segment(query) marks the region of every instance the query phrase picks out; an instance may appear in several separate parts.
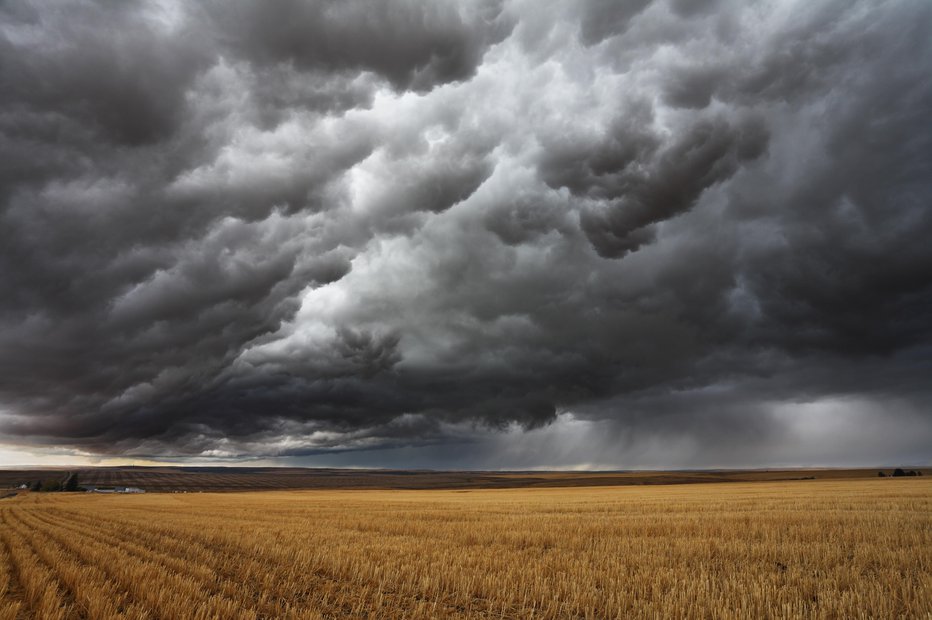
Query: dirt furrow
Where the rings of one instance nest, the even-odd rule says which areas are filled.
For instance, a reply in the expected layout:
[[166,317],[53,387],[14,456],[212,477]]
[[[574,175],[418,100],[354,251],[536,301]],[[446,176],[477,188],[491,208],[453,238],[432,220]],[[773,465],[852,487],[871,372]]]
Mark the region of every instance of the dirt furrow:
[[23,511],[16,516],[29,532],[34,540],[41,540],[44,544],[35,548],[36,552],[47,564],[55,566],[57,577],[71,592],[77,604],[85,610],[87,617],[94,619],[124,619],[143,620],[149,616],[143,607],[134,600],[130,593],[118,588],[117,583],[104,572],[96,562],[90,562],[67,544],[66,537],[56,529],[46,529],[40,521],[36,519],[33,511]]
[[2,524],[0,528],[0,538],[10,557],[10,566],[17,582],[21,588],[24,605],[24,616],[52,620],[69,620],[80,617],[70,605],[67,594],[61,587],[54,575],[54,571],[42,562],[25,540],[16,530],[13,524],[12,508],[0,513]]
[[[0,537],[0,620],[19,620],[25,617],[25,609],[23,603],[25,596],[23,589],[19,582],[13,566],[13,560],[11,551],[4,540]],[[2,510],[0,510],[0,520],[5,524],[2,520]]]
[[205,618],[240,618],[247,620],[257,617],[248,607],[216,590],[216,575],[211,569],[183,557],[171,556],[139,543],[139,537],[131,534],[124,538],[99,530],[93,531],[65,522],[57,522],[46,515],[34,514],[35,521],[45,524],[43,531],[76,554],[100,567],[141,604],[156,605],[162,617],[176,617],[179,609],[191,610],[185,613]]
[[347,584],[322,575],[299,572],[289,565],[283,574],[281,566],[259,561],[251,549],[240,546],[220,545],[198,539],[196,533],[147,524],[111,519],[104,520],[88,518],[69,513],[64,521],[56,520],[49,513],[37,518],[46,522],[49,526],[61,528],[81,536],[89,536],[83,527],[95,527],[97,540],[125,550],[139,558],[160,562],[167,567],[180,572],[186,572],[201,580],[205,588],[231,597],[247,609],[254,609],[259,617],[275,618],[284,617],[318,617],[309,607],[316,607],[314,594],[334,589],[335,584],[345,587]]
[[[292,558],[258,544],[244,545],[242,539],[232,540],[227,535],[215,535],[206,540],[203,531],[188,529],[177,524],[171,528],[155,524],[111,518],[106,520],[111,529],[133,532],[137,540],[158,545],[161,550],[174,551],[185,558],[181,566],[191,566],[191,557],[200,557],[199,564],[211,566],[221,578],[241,592],[252,592],[253,607],[263,616],[279,617],[295,608],[317,607],[326,614],[343,615],[361,607],[390,605],[392,609],[413,611],[428,606],[436,613],[449,617],[465,614],[471,617],[483,617],[487,614],[498,618],[519,617],[514,609],[500,607],[493,613],[491,602],[475,595],[468,611],[462,604],[426,596],[420,593],[403,592],[368,581],[352,582],[330,573],[320,566],[304,567],[295,564]],[[100,527],[101,519],[82,515],[68,511],[69,518]],[[145,533],[155,533],[159,538],[152,539]],[[267,597],[267,592],[277,592],[275,597]]]

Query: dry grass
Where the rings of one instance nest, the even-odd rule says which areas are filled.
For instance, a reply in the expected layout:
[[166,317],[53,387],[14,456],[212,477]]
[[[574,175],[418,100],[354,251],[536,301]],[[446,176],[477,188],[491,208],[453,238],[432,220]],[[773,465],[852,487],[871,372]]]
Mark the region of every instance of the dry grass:
[[932,618],[932,479],[920,479],[772,482],[650,487],[444,491],[296,491],[260,493],[121,496],[34,494],[0,502],[0,618],[310,618],[333,617],[427,618],[444,617],[519,618],[743,617]]

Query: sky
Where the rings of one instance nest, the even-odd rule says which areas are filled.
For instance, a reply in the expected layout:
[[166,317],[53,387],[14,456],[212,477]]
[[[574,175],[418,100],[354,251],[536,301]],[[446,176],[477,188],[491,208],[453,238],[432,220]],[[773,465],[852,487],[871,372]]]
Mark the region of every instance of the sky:
[[308,0],[94,1],[9,0],[0,4],[0,466],[83,463],[229,463],[449,469],[594,469],[926,465],[932,462],[932,7],[928,0],[552,0],[312,1]]

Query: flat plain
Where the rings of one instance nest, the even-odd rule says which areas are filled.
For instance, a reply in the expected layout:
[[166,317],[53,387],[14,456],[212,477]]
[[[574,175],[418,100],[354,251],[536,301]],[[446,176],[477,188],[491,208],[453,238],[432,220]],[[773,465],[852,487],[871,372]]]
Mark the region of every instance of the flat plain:
[[932,477],[814,480],[690,485],[448,490],[330,490],[124,495],[28,493],[0,501],[0,618],[461,618],[757,618],[780,617],[849,618],[932,618]]
[[[0,488],[50,480],[63,482],[69,473],[76,473],[80,485],[103,486],[132,486],[142,488],[149,492],[231,492],[281,489],[410,489],[523,488],[586,486],[612,486],[767,481],[819,479],[877,478],[878,469],[787,469],[680,471],[513,471],[509,472],[477,471],[384,470],[270,467],[206,467],[202,466],[162,467],[117,466],[76,469],[55,468],[39,469],[0,469]],[[932,469],[924,469],[924,475],[932,475]],[[893,470],[888,468],[885,474],[891,474]]]

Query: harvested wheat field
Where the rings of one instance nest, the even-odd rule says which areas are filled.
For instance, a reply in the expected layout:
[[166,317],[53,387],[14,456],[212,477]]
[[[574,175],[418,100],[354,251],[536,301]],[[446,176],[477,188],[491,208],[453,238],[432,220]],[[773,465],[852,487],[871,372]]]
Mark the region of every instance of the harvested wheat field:
[[771,482],[649,487],[436,491],[299,491],[211,494],[154,494],[133,496],[78,494],[30,494],[0,501],[0,618],[311,618],[344,617],[403,618],[467,617],[486,618],[784,617],[867,618],[932,617],[932,479]]

